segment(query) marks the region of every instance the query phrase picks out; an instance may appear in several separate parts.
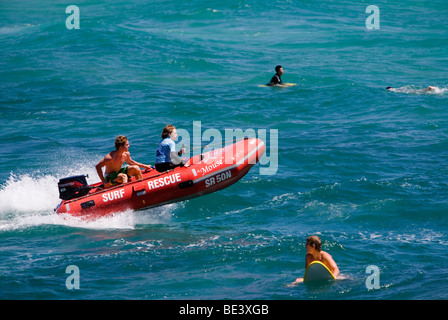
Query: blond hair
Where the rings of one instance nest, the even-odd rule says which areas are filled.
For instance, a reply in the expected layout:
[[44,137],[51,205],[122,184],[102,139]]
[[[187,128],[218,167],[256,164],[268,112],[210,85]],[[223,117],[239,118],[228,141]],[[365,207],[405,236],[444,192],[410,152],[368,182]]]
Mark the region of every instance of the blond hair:
[[314,247],[319,253],[321,250],[321,245],[322,247],[321,239],[317,236],[309,236],[306,241],[306,245],[311,245],[309,246]]
[[117,151],[120,147],[125,145],[125,144],[128,140],[126,136],[120,135],[121,136],[117,136],[115,140],[115,147]]

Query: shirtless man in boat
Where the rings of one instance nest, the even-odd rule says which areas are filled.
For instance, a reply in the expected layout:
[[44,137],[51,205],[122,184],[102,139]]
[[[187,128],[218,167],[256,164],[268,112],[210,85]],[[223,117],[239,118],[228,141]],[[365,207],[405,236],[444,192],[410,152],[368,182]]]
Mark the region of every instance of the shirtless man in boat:
[[[116,150],[110,152],[95,166],[99,177],[106,187],[108,187],[128,182],[131,177],[135,176],[137,180],[142,179],[142,174],[140,168],[151,169],[151,165],[145,165],[137,162],[131,159],[129,149],[130,145],[128,139],[124,136],[118,136],[115,140],[115,146]],[[126,167],[122,167],[125,161],[129,165]],[[103,176],[102,167],[106,167],[104,175]]]

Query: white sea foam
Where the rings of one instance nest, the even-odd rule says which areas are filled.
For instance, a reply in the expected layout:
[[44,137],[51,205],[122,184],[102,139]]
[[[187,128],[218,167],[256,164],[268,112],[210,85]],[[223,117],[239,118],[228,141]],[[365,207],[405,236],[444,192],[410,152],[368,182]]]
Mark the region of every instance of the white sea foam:
[[[69,215],[59,215],[54,213],[54,209],[60,202],[57,184],[60,178],[53,175],[45,175],[37,174],[33,176],[29,174],[17,175],[12,173],[0,189],[0,231],[21,229],[43,225],[57,225],[93,229],[133,229],[138,225],[167,223],[170,221],[171,215],[181,204],[173,204],[151,209],[135,212],[131,210],[120,212],[102,218],[94,219],[90,219],[74,217]],[[67,174],[62,176],[67,176],[80,173],[72,172],[66,172]]]
[[59,201],[58,198],[58,190],[57,186],[58,180],[56,177],[49,175],[37,176],[33,177],[28,174],[18,176],[12,173],[9,178],[0,190],[0,215],[13,214],[20,212],[47,212],[51,211]]
[[11,172],[9,177],[0,187],[0,217],[5,215],[28,214],[40,213],[45,214],[52,213],[54,208],[60,203],[58,188],[58,182],[60,178],[84,174],[89,176],[88,182],[91,184],[100,181],[93,164],[87,161],[81,164],[76,164],[71,161],[74,158],[66,155],[63,159],[59,159],[55,165],[55,171],[49,174],[36,171],[32,173],[18,174]]
[[425,88],[409,85],[401,87],[388,89],[390,90],[390,91],[398,93],[413,94],[424,94],[433,95],[431,94],[442,95],[448,93],[448,88],[444,87],[440,87],[432,86],[433,89],[429,90],[427,89],[430,87],[423,87]]
[[1,27],[0,30],[0,35],[13,35],[32,28],[37,26],[35,26],[30,24],[22,24],[24,25],[5,26]]

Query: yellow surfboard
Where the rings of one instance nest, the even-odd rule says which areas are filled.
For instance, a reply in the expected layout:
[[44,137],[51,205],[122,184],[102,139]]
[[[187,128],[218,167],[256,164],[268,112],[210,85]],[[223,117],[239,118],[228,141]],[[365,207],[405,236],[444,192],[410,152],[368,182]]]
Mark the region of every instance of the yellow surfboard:
[[289,87],[296,86],[296,83],[282,83],[284,84],[276,85],[265,85],[267,84],[263,85],[259,85],[259,87],[281,87],[279,88]]
[[307,268],[305,271],[304,278],[304,282],[320,281],[325,280],[334,280],[335,278],[331,271],[322,262],[318,261],[313,261]]

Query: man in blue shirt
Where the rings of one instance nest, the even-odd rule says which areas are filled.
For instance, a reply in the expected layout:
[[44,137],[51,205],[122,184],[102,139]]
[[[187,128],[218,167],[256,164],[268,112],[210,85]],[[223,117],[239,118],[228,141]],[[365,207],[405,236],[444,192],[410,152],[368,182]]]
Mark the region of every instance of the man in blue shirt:
[[156,154],[155,166],[157,171],[162,172],[172,169],[178,166],[183,166],[184,162],[178,157],[187,151],[183,148],[176,154],[175,147],[175,142],[173,142],[177,140],[177,132],[175,127],[171,125],[164,126],[161,136],[162,140],[159,144],[157,149]]

